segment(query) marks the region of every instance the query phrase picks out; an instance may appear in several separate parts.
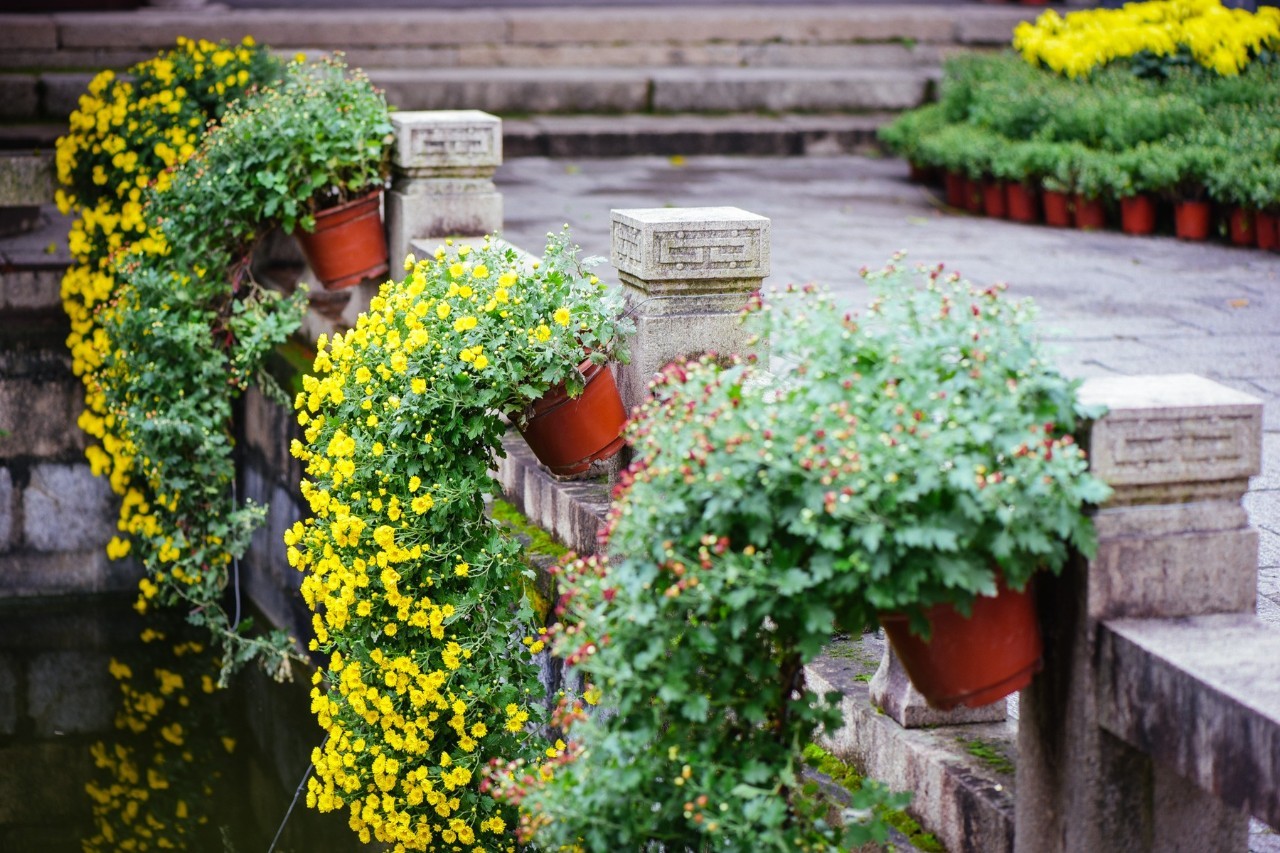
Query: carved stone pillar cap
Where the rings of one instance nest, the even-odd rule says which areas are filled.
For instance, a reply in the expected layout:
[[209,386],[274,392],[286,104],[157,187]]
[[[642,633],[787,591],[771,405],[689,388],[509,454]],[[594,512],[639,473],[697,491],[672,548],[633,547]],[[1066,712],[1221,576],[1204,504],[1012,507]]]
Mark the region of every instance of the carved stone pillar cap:
[[1172,375],[1108,377],[1084,381],[1078,394],[1082,403],[1107,405],[1109,412],[1093,424],[1090,434],[1091,472],[1115,487],[1146,486],[1175,483],[1202,483],[1247,478],[1260,470],[1263,403],[1259,399],[1197,375]]
[[771,222],[768,218],[733,207],[617,209],[611,211],[611,262],[621,272],[647,282],[727,279],[736,280],[766,277],[770,271],[769,237]]
[[478,110],[450,110],[446,111],[416,111],[392,112],[391,117],[396,137],[392,161],[398,169],[411,171],[421,170],[495,168],[502,163],[502,139],[501,118]]

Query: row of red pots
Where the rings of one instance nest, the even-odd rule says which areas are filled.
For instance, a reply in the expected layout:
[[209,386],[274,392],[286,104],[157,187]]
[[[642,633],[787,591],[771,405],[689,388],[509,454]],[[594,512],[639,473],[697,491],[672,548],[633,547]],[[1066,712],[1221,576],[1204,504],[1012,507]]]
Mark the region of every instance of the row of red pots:
[[[1055,227],[1074,227],[1090,230],[1106,229],[1109,224],[1108,207],[1104,200],[1033,188],[1021,183],[973,180],[961,174],[948,172],[942,176],[948,205],[975,213],[1027,223],[1043,223]],[[1233,208],[1226,213],[1228,239],[1233,244],[1280,252],[1280,215],[1270,212]],[[1214,206],[1208,201],[1181,201],[1173,205],[1174,235],[1185,240],[1205,240],[1212,234]],[[1132,235],[1147,235],[1156,232],[1161,206],[1152,196],[1138,195],[1118,200],[1120,230]],[[920,176],[921,172],[913,171],[913,176]]]

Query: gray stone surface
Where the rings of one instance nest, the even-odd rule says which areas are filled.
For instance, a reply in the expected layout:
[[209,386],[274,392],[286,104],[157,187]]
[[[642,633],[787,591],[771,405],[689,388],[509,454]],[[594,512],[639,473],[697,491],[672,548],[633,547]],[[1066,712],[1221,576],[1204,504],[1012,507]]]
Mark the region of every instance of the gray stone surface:
[[3,15],[3,24],[0,28],[0,48],[7,52],[17,48],[48,51],[57,48],[57,32],[55,23],[50,15]]
[[27,671],[28,699],[27,714],[35,724],[36,735],[44,736],[100,732],[110,729],[115,703],[116,683],[108,669],[109,655],[103,652],[74,650],[38,654],[30,660]]
[[0,466],[0,553],[4,553],[10,550],[16,544],[13,540],[13,535],[15,528],[14,521],[18,510],[12,476],[9,468],[5,466]]
[[1006,722],[904,729],[877,708],[869,698],[867,685],[853,677],[859,664],[845,657],[822,656],[805,668],[806,687],[821,695],[832,691],[840,694],[839,705],[845,724],[834,732],[823,732],[816,740],[826,749],[892,789],[916,792],[908,811],[954,853],[1007,853],[1013,849],[1015,780],[1003,764],[996,768],[972,754],[974,744],[1004,756],[1009,762],[1016,761],[1015,724]]
[[878,110],[900,110],[920,105],[926,98],[930,74],[903,70],[798,68],[673,68],[654,70],[650,76],[652,110],[659,112],[750,112],[755,111],[792,112]]
[[107,559],[104,546],[89,550],[42,553],[25,550],[0,555],[0,598],[37,598],[65,595],[92,595],[102,593],[135,591],[139,580],[144,576],[141,565],[132,559],[113,561]]
[[0,351],[0,458],[27,456],[41,458],[76,458],[85,445],[84,436],[75,426],[83,406],[83,392],[80,383],[70,375],[69,360],[65,352],[37,351]]
[[97,72],[51,71],[39,74],[39,85],[41,93],[41,112],[43,116],[63,120],[79,107],[79,97],[87,91],[88,85]]
[[900,660],[890,644],[886,644],[881,662],[869,684],[869,700],[903,728],[917,728],[933,726],[996,722],[1004,721],[1007,717],[1007,703],[1004,699],[975,708],[961,706],[949,711],[944,711],[931,707],[922,693],[912,684]]
[[[1100,720],[1109,731],[1191,779],[1229,805],[1275,825],[1280,823],[1280,690],[1280,633],[1264,626],[1251,613],[1176,619],[1107,621],[1100,634]],[[1216,843],[1212,849],[1242,849]]]
[[[39,106],[39,97],[37,79],[31,74],[0,74],[0,119],[20,119],[37,115]],[[5,182],[3,172],[0,171],[0,200],[4,197]],[[4,166],[0,162],[0,169]]]
[[87,464],[58,464],[46,463],[32,466],[29,484],[23,493],[24,542],[30,548],[43,552],[76,551],[103,548],[116,531],[115,521],[116,503],[106,480],[93,475]]
[[404,110],[455,110],[474,109],[503,114],[598,112],[647,112],[650,83],[649,76],[641,70],[561,68],[539,69],[507,68],[483,69],[461,68],[457,69],[373,69],[370,78],[386,92],[388,102]]
[[489,175],[502,161],[502,122],[498,117],[478,110],[443,110],[439,111],[403,111],[392,113],[392,123],[395,128],[396,140],[393,150],[393,165],[404,174],[416,175],[418,170],[427,170],[427,177],[442,177],[470,169],[485,169]]
[[546,530],[568,548],[580,554],[591,554],[597,549],[599,537],[610,502],[610,484],[604,478],[592,481],[562,482],[542,467],[519,433],[512,428],[503,439],[504,458],[497,461],[496,477],[506,498],[532,522]]

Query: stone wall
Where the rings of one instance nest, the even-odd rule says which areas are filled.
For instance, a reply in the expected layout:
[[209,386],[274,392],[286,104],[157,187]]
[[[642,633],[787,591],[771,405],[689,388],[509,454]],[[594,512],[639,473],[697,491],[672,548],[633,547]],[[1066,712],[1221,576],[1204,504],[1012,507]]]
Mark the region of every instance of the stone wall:
[[114,535],[117,503],[106,481],[93,475],[84,457],[86,438],[75,424],[84,404],[81,382],[73,375],[65,340],[69,330],[60,303],[60,280],[69,260],[65,253],[65,226],[60,225],[51,208],[44,207],[36,230],[0,242],[0,597],[99,592],[134,588],[139,568],[131,561],[108,561],[104,545]]

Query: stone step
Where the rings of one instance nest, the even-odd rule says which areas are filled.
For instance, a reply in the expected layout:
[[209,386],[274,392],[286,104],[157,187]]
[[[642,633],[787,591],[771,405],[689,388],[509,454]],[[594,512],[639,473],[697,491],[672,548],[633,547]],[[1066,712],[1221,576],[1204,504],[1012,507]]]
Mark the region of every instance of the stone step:
[[18,15],[0,14],[0,49],[6,67],[49,67],[51,53],[80,58],[82,67],[99,66],[113,57],[157,51],[171,46],[177,37],[238,40],[247,34],[282,51],[492,45],[539,47],[624,44],[823,44],[885,42],[966,45],[994,45],[1007,42],[1014,24],[1037,14],[1028,7],[879,4],[854,5],[685,7],[647,8],[642,5],[624,8],[531,8],[440,10],[379,9],[309,10],[303,16],[292,10],[167,9],[147,8],[129,12],[97,12]]
[[858,112],[908,109],[921,104],[928,95],[937,71],[912,69],[884,70],[787,68],[618,68],[370,69],[369,74],[375,83],[386,90],[388,102],[404,110],[477,109],[501,115],[571,113],[786,112]]
[[873,113],[860,115],[828,114],[767,116],[758,114],[702,115],[576,115],[542,116],[504,121],[504,156],[508,158],[536,156],[563,158],[582,157],[616,157],[650,155],[685,156],[716,154],[766,156],[821,155],[873,151],[876,129],[891,119],[893,113]]

